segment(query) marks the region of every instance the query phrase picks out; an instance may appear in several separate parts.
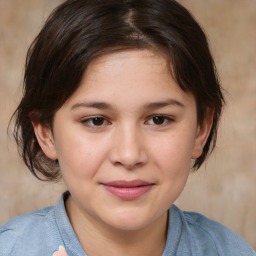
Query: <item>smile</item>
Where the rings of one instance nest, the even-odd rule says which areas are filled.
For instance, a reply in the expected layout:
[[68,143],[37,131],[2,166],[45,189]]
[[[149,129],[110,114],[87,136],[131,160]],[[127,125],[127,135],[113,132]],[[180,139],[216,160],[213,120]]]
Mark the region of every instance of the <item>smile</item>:
[[102,183],[102,184],[106,190],[122,200],[134,200],[140,197],[149,191],[155,184],[146,182],[141,180],[134,180],[132,181],[115,181],[104,183]]

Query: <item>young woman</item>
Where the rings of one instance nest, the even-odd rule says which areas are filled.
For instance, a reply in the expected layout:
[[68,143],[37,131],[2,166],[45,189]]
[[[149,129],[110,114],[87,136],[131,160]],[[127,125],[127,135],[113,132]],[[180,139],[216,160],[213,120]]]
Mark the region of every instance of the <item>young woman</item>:
[[204,33],[186,9],[173,0],[68,0],[59,6],[52,14],[30,48],[27,57],[24,84],[24,95],[15,113],[16,128],[14,133],[26,164],[34,175],[41,180],[57,180],[62,177],[68,188],[56,206],[46,208],[15,218],[0,227],[0,256],[65,255],[73,256],[124,255],[166,256],[173,255],[238,255],[255,255],[253,249],[240,237],[222,225],[196,213],[182,211],[173,204],[185,186],[191,167],[198,169],[215,146],[218,123],[224,101],[214,65]]

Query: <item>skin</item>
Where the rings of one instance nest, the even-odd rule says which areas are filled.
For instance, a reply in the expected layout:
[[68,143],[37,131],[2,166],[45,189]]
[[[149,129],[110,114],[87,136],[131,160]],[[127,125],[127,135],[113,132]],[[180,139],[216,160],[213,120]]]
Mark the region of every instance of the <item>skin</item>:
[[[101,56],[92,61],[86,71],[78,88],[74,93],[55,114],[52,131],[47,125],[33,124],[38,141],[45,154],[52,159],[58,159],[64,180],[71,195],[66,202],[66,209],[73,228],[83,248],[88,255],[162,255],[164,250],[167,231],[167,211],[183,190],[188,177],[192,159],[198,158],[201,154],[211,128],[213,111],[209,111],[202,125],[197,125],[196,102],[192,95],[181,90],[171,75],[168,62],[162,54],[152,50],[142,49],[121,51]],[[130,181],[137,179],[154,184],[150,190],[138,198],[131,200],[123,200],[106,190],[102,183],[118,180]],[[105,119],[94,120],[95,115]],[[105,104],[96,104],[92,106],[91,102],[99,102]]]
[[68,256],[68,254],[66,252],[65,248],[62,246],[60,246],[58,251],[54,252],[55,253],[51,256]]

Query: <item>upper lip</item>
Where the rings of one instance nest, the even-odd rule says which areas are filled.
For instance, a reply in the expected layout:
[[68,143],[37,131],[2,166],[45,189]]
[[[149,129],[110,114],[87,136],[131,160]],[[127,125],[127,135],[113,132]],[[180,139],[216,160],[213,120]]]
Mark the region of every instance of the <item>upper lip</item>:
[[103,185],[116,187],[125,188],[135,187],[144,186],[154,185],[154,183],[146,182],[148,181],[138,180],[133,180],[129,181],[121,180],[115,180],[117,181],[113,181],[102,183]]

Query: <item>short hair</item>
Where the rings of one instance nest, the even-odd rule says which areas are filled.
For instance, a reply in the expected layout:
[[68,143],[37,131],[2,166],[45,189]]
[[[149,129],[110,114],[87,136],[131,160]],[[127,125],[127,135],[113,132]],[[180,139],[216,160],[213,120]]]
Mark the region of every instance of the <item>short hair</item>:
[[195,160],[193,169],[197,170],[203,163],[207,155],[211,153],[216,143],[218,123],[224,103],[224,99],[213,59],[210,52],[206,36],[199,25],[188,11],[176,1],[171,0],[66,0],[53,11],[40,32],[31,45],[28,51],[26,61],[24,79],[23,97],[13,116],[15,122],[14,135],[21,155],[25,163],[33,174],[41,180],[57,180],[61,177],[57,162],[46,157],[38,144],[31,121],[51,125],[56,112],[76,90],[87,67],[92,60],[98,56],[117,50],[130,49],[156,49],[162,51],[169,59],[173,76],[183,91],[192,93],[196,101],[198,125],[202,124],[208,109],[214,109],[213,123],[208,139],[199,158]]

